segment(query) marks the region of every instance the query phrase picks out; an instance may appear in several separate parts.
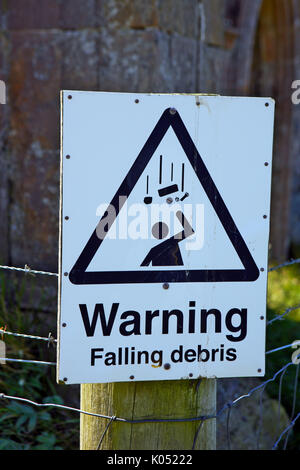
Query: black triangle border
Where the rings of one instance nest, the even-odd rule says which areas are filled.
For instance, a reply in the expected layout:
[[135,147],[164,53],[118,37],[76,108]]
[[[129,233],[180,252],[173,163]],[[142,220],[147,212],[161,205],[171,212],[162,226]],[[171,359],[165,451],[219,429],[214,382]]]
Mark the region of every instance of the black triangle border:
[[112,200],[111,205],[116,208],[116,219],[119,212],[119,196],[128,197],[169,128],[172,127],[205,192],[245,269],[234,269],[188,270],[184,269],[176,270],[102,271],[87,272],[86,270],[104,239],[98,237],[95,229],[69,274],[69,278],[72,283],[78,285],[104,284],[161,283],[190,282],[252,282],[257,280],[259,276],[259,270],[249,250],[206,167],[178,112],[174,112],[172,108],[168,108],[163,113]]

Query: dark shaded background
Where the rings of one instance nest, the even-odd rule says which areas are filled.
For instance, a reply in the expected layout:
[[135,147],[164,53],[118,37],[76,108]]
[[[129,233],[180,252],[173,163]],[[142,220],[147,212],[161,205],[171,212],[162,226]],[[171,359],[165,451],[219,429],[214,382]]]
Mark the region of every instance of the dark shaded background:
[[[0,107],[0,264],[23,267],[26,263],[33,269],[57,272],[58,266],[59,164],[60,130],[59,94],[61,89],[142,92],[213,93],[237,96],[270,96],[276,100],[276,115],[272,193],[270,259],[280,262],[292,257],[300,257],[300,105],[292,104],[292,82],[300,79],[300,0],[0,0],[0,79],[6,83],[6,104]],[[25,274],[27,294],[17,297],[23,329],[26,333],[47,334],[56,322],[57,278]],[[233,380],[218,382],[220,405],[249,389],[251,385]],[[251,422],[248,428],[242,415],[243,427],[237,419],[236,433],[241,436],[241,446],[250,447],[247,441]],[[5,272],[5,280],[0,289],[0,301],[6,295],[3,286],[15,286],[13,274]],[[78,390],[70,387],[68,403],[78,405]],[[219,423],[219,436],[226,436],[226,421]],[[7,308],[8,318],[14,320],[19,310]],[[257,419],[255,407],[248,412],[248,420]],[[15,386],[17,376],[7,375]],[[270,422],[272,427],[275,411],[271,412]],[[15,274],[18,282],[25,278]],[[41,311],[42,321],[37,320]]]
[[[0,263],[18,266],[28,265],[32,268],[57,272],[59,181],[59,91],[64,89],[140,92],[196,92],[232,95],[269,96],[274,97],[277,103],[272,196],[271,239],[271,256],[278,262],[300,254],[300,154],[298,132],[300,121],[300,106],[293,105],[291,99],[293,81],[300,78],[300,53],[299,46],[300,0],[30,0],[1,0],[1,31],[0,78],[7,84],[7,104],[0,107],[1,132],[0,216]],[[55,298],[55,283],[52,290],[47,281],[48,291]]]

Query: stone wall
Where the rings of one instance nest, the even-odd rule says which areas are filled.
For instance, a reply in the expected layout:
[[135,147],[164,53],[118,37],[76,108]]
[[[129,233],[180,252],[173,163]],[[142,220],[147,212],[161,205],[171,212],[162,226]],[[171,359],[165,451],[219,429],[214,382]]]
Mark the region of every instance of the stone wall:
[[[0,107],[1,130],[0,135],[1,154],[0,199],[0,261],[21,267],[27,262],[32,268],[57,271],[59,179],[59,90],[67,89],[142,92],[197,92],[242,95],[262,94],[278,98],[273,189],[272,232],[273,255],[278,259],[287,258],[292,236],[299,241],[299,181],[295,179],[292,193],[292,178],[299,170],[298,145],[295,141],[300,118],[298,110],[293,109],[289,98],[291,81],[296,78],[299,51],[296,47],[299,27],[299,0],[163,0],[25,0],[1,0],[0,77],[7,85],[7,104]],[[291,203],[293,208],[292,219],[290,209]]]

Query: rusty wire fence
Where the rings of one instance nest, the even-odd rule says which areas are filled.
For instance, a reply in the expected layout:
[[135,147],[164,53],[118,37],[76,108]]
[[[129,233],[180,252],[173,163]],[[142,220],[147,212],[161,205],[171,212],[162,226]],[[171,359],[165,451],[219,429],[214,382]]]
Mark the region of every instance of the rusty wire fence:
[[[104,437],[112,423],[116,421],[129,424],[176,422],[188,422],[193,421],[198,423],[191,450],[195,449],[196,443],[201,437],[202,424],[207,420],[216,420],[217,424],[222,420],[222,425],[225,430],[225,442],[222,447],[229,450],[237,449],[233,437],[236,427],[243,428],[243,416],[235,417],[234,410],[247,400],[255,400],[254,407],[256,418],[256,424],[253,430],[255,443],[253,448],[260,450],[266,448],[262,442],[265,429],[263,424],[265,402],[264,395],[268,390],[269,386],[276,384],[277,388],[277,398],[272,400],[272,442],[267,449],[278,450],[287,450],[291,436],[295,428],[300,422],[300,411],[297,406],[299,379],[300,349],[300,338],[289,344],[279,344],[276,348],[266,351],[266,358],[283,350],[291,350],[291,358],[268,378],[264,380],[260,379],[252,386],[237,396],[227,400],[219,406],[214,414],[208,415],[201,415],[190,418],[168,419],[153,418],[149,419],[132,420],[119,416],[109,416],[91,412],[75,407],[49,402],[36,402],[27,397],[15,396],[0,392],[0,399],[2,406],[12,401],[19,402],[35,407],[58,409],[62,409],[68,412],[93,416],[108,421],[98,444],[97,450],[100,450]],[[46,337],[12,331],[8,331],[0,326],[0,339],[8,335],[16,337],[44,342],[55,347],[58,341],[51,333]],[[288,371],[293,377],[289,411],[284,421],[282,417],[282,405],[284,381]],[[56,362],[18,358],[0,357],[0,365],[9,362],[24,364],[33,364],[49,366],[56,366]],[[267,321],[267,333],[271,325],[287,318],[290,313],[300,309],[300,292],[299,294],[299,304],[290,306]],[[0,266],[1,270],[16,271],[36,275],[53,276],[58,277],[57,273],[36,270],[32,270],[29,266],[25,265],[24,269],[10,266]],[[300,263],[300,259],[295,259],[269,269],[269,273],[291,265]]]

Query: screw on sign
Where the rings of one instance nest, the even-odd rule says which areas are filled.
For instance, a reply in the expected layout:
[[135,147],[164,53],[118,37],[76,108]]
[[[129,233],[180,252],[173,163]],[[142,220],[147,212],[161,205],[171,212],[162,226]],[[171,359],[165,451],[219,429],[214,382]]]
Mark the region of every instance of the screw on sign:
[[[206,105],[195,108],[195,97],[187,95],[141,95],[137,98],[129,94],[64,92],[62,155],[71,156],[70,163],[63,163],[62,206],[64,212],[74,214],[62,228],[62,268],[60,309],[61,323],[69,325],[62,330],[59,363],[59,378],[68,377],[68,383],[126,381],[131,374],[112,365],[121,362],[112,358],[122,349],[123,359],[129,347],[134,348],[129,355],[128,363],[135,366],[132,372],[136,380],[154,380],[166,377],[162,368],[149,369],[145,367],[153,349],[151,336],[156,335],[164,362],[172,365],[167,381],[185,377],[186,365],[193,364],[189,372],[195,376],[238,376],[263,374],[262,362],[264,343],[263,323],[256,314],[257,310],[265,311],[265,299],[269,227],[258,219],[268,219],[271,172],[265,173],[257,161],[271,162],[271,152],[274,106],[272,101],[258,98],[202,97]],[[77,368],[65,361],[63,337],[77,337],[75,354]],[[100,220],[93,226],[87,208],[98,207],[101,200]],[[250,364],[246,352],[255,340],[258,359]],[[77,129],[77,114],[85,117],[84,137]],[[264,141],[251,139],[263,124],[266,128]],[[225,124],[217,129],[207,113],[207,109]],[[172,361],[173,353],[182,347],[182,361]],[[133,351],[140,352],[140,360],[130,361]],[[99,338],[100,345],[87,342],[86,338]],[[196,143],[192,137],[196,125],[199,138]],[[255,186],[246,183],[251,177],[260,183]],[[107,368],[102,378],[99,367],[102,363]],[[120,133],[120,139],[111,139],[116,131]],[[243,351],[237,343],[250,345]],[[204,350],[208,350],[210,359],[206,361]],[[227,357],[228,369],[221,364]],[[236,127],[226,126],[227,122],[236,123]],[[95,150],[100,145],[102,150],[99,155]],[[121,168],[119,164],[119,155],[123,155]],[[82,357],[90,358],[84,366]],[[256,336],[250,337],[250,331],[256,331]],[[73,190],[77,187],[81,187],[80,193]],[[258,229],[249,231],[256,224]],[[236,164],[243,159],[241,167]],[[191,355],[184,352],[190,348]],[[69,311],[77,312],[74,317]]]
[[[179,383],[187,393],[188,383],[198,378],[264,376],[266,297],[268,254],[270,199],[274,103],[271,99],[207,96],[192,95],[168,95],[64,91],[62,95],[62,169],[61,216],[59,323],[58,380],[67,379],[68,384],[83,383],[83,402],[92,391],[89,384],[102,384],[98,390],[109,394],[105,384],[112,384],[118,396],[123,396],[122,406],[134,416],[131,399],[134,386],[136,399],[146,400],[153,411],[168,415],[172,400],[163,399],[169,394],[180,401]],[[213,401],[215,383],[207,379],[201,386]],[[181,402],[183,417],[188,411]],[[113,415],[125,415],[113,409]]]

